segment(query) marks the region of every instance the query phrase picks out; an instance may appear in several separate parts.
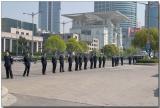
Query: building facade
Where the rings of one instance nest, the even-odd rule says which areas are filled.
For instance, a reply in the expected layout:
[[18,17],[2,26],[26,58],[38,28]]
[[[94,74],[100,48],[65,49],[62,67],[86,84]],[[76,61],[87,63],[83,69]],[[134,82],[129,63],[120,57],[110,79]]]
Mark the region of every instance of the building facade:
[[[31,49],[32,37],[33,36],[33,44],[34,52],[42,52],[43,38],[38,36],[34,36],[33,35],[33,34],[32,31],[28,30],[21,29],[15,28],[11,28],[11,30],[10,30],[11,32],[2,32],[1,35],[1,50],[2,52],[9,51],[13,53],[17,53],[18,44],[17,43],[18,41],[17,40],[21,37],[25,38],[27,41],[27,45],[29,49]],[[18,53],[21,53],[19,49]]]
[[149,1],[147,6],[146,4],[145,13],[145,27],[148,28],[148,27],[151,28],[158,28],[158,1]]
[[33,27],[34,25],[34,30],[33,34],[35,35],[37,31],[37,27],[36,24],[33,24],[31,23],[18,20],[9,18],[2,18],[1,24],[2,30],[2,32],[11,32],[11,28],[16,28],[28,30],[33,31]]
[[95,1],[94,4],[94,12],[103,12],[114,11],[118,11],[120,12],[129,18],[129,20],[125,22],[121,22],[120,25],[121,28],[122,26],[123,42],[123,46],[125,47],[130,47],[128,46],[127,46],[128,32],[128,28],[131,27],[129,28],[134,28],[136,27],[137,19],[137,4],[136,2],[128,1]]
[[47,31],[51,33],[59,33],[60,31],[60,8],[61,4],[60,1],[39,1],[39,13],[40,11],[39,18],[39,28],[43,31]]
[[112,11],[108,12],[96,12],[82,13],[74,14],[62,15],[69,18],[73,20],[72,27],[70,30],[71,33],[76,33],[80,35],[80,40],[89,42],[91,43],[94,39],[98,39],[98,44],[99,42],[98,49],[100,49],[105,45],[110,44],[114,44],[120,48],[123,48],[122,43],[122,31],[119,25],[120,22],[128,20],[128,18],[119,12],[115,11]]

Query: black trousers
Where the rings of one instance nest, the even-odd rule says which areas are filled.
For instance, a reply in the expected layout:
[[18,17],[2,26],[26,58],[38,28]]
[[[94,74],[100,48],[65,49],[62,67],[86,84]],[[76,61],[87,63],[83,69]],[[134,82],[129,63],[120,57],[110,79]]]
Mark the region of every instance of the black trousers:
[[94,62],[94,68],[96,68],[97,62]]
[[123,60],[121,60],[121,65],[123,65]]
[[93,67],[93,62],[90,62],[90,69],[94,68]]
[[64,72],[64,63],[60,63],[60,72]]
[[69,63],[68,71],[72,71],[72,63]]
[[87,62],[84,62],[84,69],[87,69]]
[[46,68],[47,64],[42,64],[42,74],[45,75]]
[[6,72],[6,78],[8,79],[10,75],[10,78],[14,78],[13,77],[11,66],[5,66]]
[[54,63],[53,62],[53,67],[52,72],[55,73],[56,69],[56,65],[58,64]]
[[103,62],[103,67],[105,67],[105,62]]
[[115,64],[113,59],[112,62],[112,67],[114,67],[114,63]]
[[30,69],[30,65],[25,65],[25,69],[23,75],[24,77],[26,74],[26,72],[28,77],[29,75]]
[[79,63],[79,70],[81,70],[82,64],[83,63]]
[[79,70],[78,69],[78,63],[75,63],[75,71]]
[[99,68],[101,68],[101,62],[99,62]]

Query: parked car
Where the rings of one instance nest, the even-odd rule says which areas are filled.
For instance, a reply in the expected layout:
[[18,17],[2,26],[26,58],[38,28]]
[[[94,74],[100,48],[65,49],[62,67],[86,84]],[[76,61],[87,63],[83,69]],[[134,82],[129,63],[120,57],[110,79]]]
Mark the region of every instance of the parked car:
[[13,56],[12,59],[13,57],[13,61],[19,61],[19,62],[23,61],[23,56]]

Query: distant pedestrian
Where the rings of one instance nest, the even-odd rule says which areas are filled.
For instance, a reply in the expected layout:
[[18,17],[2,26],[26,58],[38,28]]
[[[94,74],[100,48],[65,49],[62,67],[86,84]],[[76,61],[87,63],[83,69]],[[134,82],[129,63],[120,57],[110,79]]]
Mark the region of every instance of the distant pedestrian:
[[52,72],[55,73],[56,72],[57,60],[56,56],[54,54],[52,57],[52,66],[53,64]]
[[90,69],[94,68],[93,67],[93,55],[91,55],[90,58]]
[[70,54],[68,57],[69,68],[68,66],[68,71],[72,71],[72,56]]
[[116,57],[112,56],[112,67],[116,66],[115,65],[115,58]]
[[64,72],[64,56],[61,54],[59,58],[60,66],[60,72]]
[[79,70],[83,69],[81,68],[82,66],[82,55],[80,53],[79,58]]
[[44,53],[41,58],[42,68],[42,74],[45,75],[46,74],[45,71],[46,73],[47,60],[46,53]]
[[7,51],[4,57],[4,64],[6,71],[6,79],[9,79],[9,76],[12,80],[13,78],[12,70],[11,66],[13,62],[13,60],[10,55],[8,51]]
[[84,55],[84,67],[85,71],[87,68],[87,64],[88,60],[87,55]]
[[131,65],[132,58],[131,57],[131,56],[128,57],[129,65]]
[[75,55],[75,71],[79,70],[78,69],[79,63],[79,59],[78,55]]
[[120,57],[121,61],[121,65],[123,65],[123,56]]
[[99,68],[101,68],[102,60],[101,54],[99,57]]
[[27,75],[26,74],[26,72],[28,77],[29,75],[31,62],[31,59],[29,53],[27,53],[24,57],[25,70],[24,71],[23,76]]
[[93,57],[94,64],[94,68],[96,68],[97,64],[97,58],[96,53]]
[[105,66],[106,58],[104,54],[102,58],[103,64],[103,69]]

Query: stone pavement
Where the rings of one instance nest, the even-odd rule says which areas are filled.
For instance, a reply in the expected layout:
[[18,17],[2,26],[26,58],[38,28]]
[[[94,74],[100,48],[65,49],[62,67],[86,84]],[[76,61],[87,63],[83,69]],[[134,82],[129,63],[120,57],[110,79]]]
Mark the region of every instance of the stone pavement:
[[[32,68],[29,77],[22,77],[23,71],[24,71],[24,67],[23,63],[14,63],[13,66],[14,79],[5,79],[5,71],[2,63],[2,85],[8,88],[9,92],[17,97],[17,103],[13,104],[15,106],[27,106],[27,105],[31,106],[40,105],[40,106],[44,104],[49,106],[56,106],[60,105],[65,106],[85,106],[89,105],[106,106],[157,106],[158,104],[157,87],[158,89],[158,76],[157,78],[158,70],[158,65],[152,66],[133,65],[129,66],[129,65],[120,66],[112,68],[111,66],[111,62],[107,62],[106,67],[104,68],[89,69],[87,70],[68,72],[67,70],[68,64],[65,64],[65,68],[66,72],[62,73],[59,73],[59,64],[56,75],[51,72],[52,66],[50,62],[48,62],[47,75],[41,75],[41,63],[32,64]],[[38,104],[42,102],[43,104]]]

